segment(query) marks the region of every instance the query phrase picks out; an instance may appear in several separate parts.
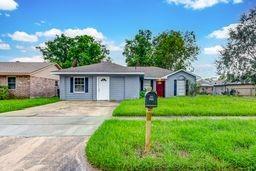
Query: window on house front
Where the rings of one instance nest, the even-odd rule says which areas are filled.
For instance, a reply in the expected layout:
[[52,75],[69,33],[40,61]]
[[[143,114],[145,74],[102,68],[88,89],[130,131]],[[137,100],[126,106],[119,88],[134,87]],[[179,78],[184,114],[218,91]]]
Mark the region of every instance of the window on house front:
[[85,78],[83,77],[75,77],[74,80],[74,92],[78,93],[82,93],[85,92]]
[[58,87],[58,81],[55,81],[55,86]]
[[15,89],[16,87],[16,77],[8,77],[8,88],[11,89]]

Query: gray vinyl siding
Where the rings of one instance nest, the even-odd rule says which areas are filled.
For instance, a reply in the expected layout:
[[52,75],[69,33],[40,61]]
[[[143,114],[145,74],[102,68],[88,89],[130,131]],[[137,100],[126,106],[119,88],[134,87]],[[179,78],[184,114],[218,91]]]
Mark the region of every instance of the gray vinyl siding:
[[125,76],[125,99],[130,99],[139,98],[140,88],[140,80],[139,76]]
[[[120,100],[134,98],[139,98],[140,86],[140,81],[139,76],[114,76],[104,75],[110,77],[110,91],[109,89],[110,96],[110,100]],[[79,75],[79,77],[87,77],[88,79],[88,92],[86,93],[74,93],[76,92],[71,93],[70,90],[70,77],[76,77],[76,75],[71,75],[63,76],[63,74],[60,78],[60,98],[63,100],[97,100],[97,79],[97,75],[89,75],[91,76],[83,75]],[[98,75],[98,76],[102,76],[103,75]]]
[[174,80],[179,80],[177,79],[181,76],[184,76],[187,81],[188,79],[190,83],[196,83],[196,77],[183,71],[181,71],[173,75],[170,75],[167,79],[165,83],[165,97],[175,96],[174,95]]
[[60,78],[60,83],[59,81],[60,85],[59,83],[60,95],[60,99],[65,100],[66,98],[66,89],[65,76],[61,75]]
[[156,91],[156,80],[153,80],[153,91]]
[[97,76],[92,76],[92,100],[97,100]]
[[125,77],[117,77],[113,76],[111,77],[110,78],[110,100],[123,100],[124,98],[125,92],[124,87],[125,87],[124,85]]

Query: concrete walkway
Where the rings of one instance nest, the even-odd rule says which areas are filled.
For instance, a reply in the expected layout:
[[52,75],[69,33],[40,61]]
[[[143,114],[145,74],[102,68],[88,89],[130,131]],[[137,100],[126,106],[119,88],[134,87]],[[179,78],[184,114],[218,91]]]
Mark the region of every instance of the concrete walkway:
[[84,147],[90,136],[104,120],[110,118],[111,114],[117,103],[111,102],[81,101],[63,101],[55,103],[31,108],[18,111],[4,113],[0,114],[0,170],[94,170],[86,164],[85,159]]

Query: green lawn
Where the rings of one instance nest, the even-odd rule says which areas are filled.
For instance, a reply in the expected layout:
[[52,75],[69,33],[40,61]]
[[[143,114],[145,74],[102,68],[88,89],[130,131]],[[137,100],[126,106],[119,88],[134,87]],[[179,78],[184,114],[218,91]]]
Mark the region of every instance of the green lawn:
[[[159,98],[158,108],[154,109],[154,115],[157,116],[244,116],[242,115],[252,116],[252,115],[256,116],[256,97],[244,97],[222,96],[196,96],[194,97],[179,97],[163,98]],[[137,99],[133,100],[126,100],[122,101],[119,105],[113,112],[113,116],[145,116],[144,99]]]
[[53,98],[43,98],[25,99],[18,99],[4,100],[0,100],[0,113],[5,112],[18,110],[30,107],[42,105],[52,103],[59,101],[59,98],[55,97],[51,97]]
[[86,154],[89,161],[92,165],[103,170],[243,170],[256,170],[256,120],[188,120],[158,121],[153,121],[152,132],[152,149],[149,155],[143,154],[144,146],[145,122],[141,121],[115,120],[111,120],[105,121],[89,140],[86,147]]

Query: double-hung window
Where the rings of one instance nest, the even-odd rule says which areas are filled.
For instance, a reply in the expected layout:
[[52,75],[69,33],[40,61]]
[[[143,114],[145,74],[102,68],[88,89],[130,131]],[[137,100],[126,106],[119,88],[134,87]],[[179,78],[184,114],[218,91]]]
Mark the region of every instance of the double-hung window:
[[84,93],[85,91],[85,78],[83,77],[74,77],[74,92],[77,93]]
[[16,89],[16,77],[8,77],[8,89]]

